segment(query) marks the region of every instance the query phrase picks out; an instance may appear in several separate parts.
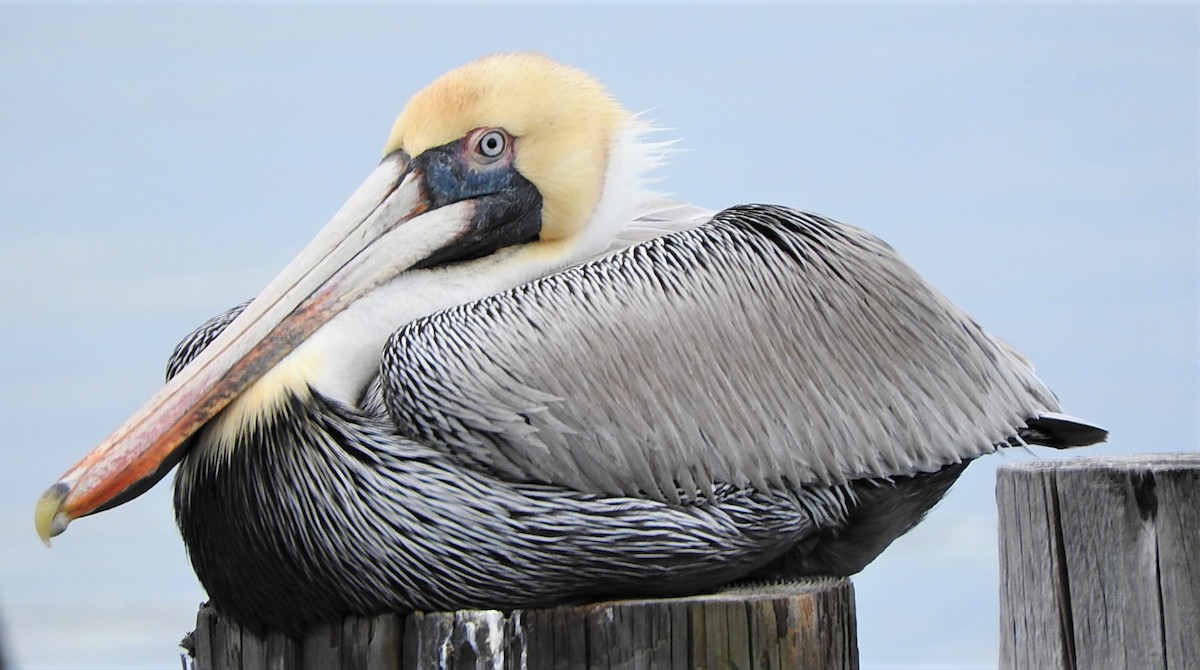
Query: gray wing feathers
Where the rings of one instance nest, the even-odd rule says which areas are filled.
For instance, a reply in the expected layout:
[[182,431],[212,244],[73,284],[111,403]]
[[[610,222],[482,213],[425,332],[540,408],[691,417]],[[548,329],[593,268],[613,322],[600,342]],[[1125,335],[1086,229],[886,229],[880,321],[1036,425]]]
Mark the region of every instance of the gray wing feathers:
[[399,331],[387,347],[383,360],[384,394],[400,431],[507,477],[557,483],[582,490],[671,500],[710,491],[718,481],[767,489],[789,484],[840,484],[855,479],[909,475],[979,456],[1007,443],[1029,419],[1059,407],[1024,359],[987,333],[917,276],[887,245],[862,230],[789,209],[747,205],[722,212],[706,225],[658,238],[499,295],[419,320]]

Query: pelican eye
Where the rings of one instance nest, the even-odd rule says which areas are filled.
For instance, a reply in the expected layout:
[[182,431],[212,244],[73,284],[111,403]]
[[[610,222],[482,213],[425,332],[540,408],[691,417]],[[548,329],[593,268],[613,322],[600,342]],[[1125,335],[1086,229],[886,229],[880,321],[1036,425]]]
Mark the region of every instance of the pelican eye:
[[504,151],[507,143],[507,139],[504,133],[498,130],[490,130],[480,136],[476,147],[477,153],[486,158],[498,158]]

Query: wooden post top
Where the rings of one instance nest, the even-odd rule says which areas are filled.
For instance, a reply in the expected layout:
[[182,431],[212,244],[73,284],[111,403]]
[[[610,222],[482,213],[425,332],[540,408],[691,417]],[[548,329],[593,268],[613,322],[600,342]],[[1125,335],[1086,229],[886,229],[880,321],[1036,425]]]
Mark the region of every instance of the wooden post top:
[[1200,452],[1069,458],[1007,464],[1000,469],[997,482],[1000,533],[1001,623],[1001,667],[1038,669],[1131,668],[1195,668],[1200,661],[1200,504]]
[[1011,462],[1001,465],[999,469],[1000,473],[1007,471],[1020,471],[1110,469],[1127,470],[1131,469],[1150,470],[1164,470],[1200,468],[1200,452],[1177,452],[1173,453],[1160,453],[1088,456]]
[[858,666],[853,588],[849,580],[828,578],[743,586],[708,595],[674,598],[611,601],[551,608],[504,612],[488,610],[380,615],[372,618],[350,618],[313,628],[300,641],[277,634],[258,636],[241,628],[210,607],[202,606],[189,645],[192,670],[247,670],[268,667],[282,670],[323,669],[524,670],[549,669],[618,668],[787,670],[797,668],[856,670]]

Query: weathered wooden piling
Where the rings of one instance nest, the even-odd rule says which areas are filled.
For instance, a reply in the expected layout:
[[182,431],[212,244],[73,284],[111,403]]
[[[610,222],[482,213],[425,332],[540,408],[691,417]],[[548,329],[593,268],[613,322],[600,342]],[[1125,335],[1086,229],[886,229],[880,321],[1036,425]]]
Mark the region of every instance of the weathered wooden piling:
[[1001,599],[1000,667],[1024,669],[1159,668],[1200,668],[1200,453],[1189,453],[1026,462],[1004,466],[998,475],[997,494],[1000,515]]
[[300,641],[277,634],[260,637],[243,630],[211,608],[202,605],[194,633],[189,637],[192,654],[187,663],[195,670],[403,669],[408,670],[512,670],[616,668],[787,670],[791,669],[850,670],[858,668],[853,587],[847,579],[823,579],[725,591],[714,595],[668,599],[628,600],[505,613],[497,611],[466,611],[354,618],[315,628]]

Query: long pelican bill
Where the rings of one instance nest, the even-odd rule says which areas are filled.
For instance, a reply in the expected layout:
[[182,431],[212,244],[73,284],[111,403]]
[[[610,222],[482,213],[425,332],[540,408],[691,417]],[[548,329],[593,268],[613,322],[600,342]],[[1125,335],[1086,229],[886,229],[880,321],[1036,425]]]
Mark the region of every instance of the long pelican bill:
[[121,426],[71,468],[40,497],[35,509],[35,526],[44,543],[62,532],[73,519],[116,506],[145,492],[181,459],[187,439],[321,326],[361,296],[404,271],[470,242],[472,232],[480,233],[478,212],[488,209],[488,199],[469,194],[458,201],[428,187],[427,169],[398,152],[387,156],[314,239],[229,326],[225,332]]

